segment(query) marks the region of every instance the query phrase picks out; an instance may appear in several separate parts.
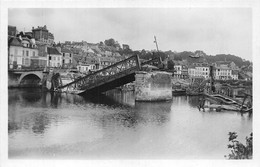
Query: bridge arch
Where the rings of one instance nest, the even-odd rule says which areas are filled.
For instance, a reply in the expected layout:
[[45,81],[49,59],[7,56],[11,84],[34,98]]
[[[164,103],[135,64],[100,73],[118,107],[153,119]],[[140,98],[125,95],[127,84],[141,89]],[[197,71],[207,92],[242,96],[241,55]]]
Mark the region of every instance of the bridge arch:
[[41,72],[24,72],[26,73],[22,73],[19,79],[18,83],[21,84],[23,80],[28,79],[33,79],[37,80],[42,81],[43,77],[43,73]]

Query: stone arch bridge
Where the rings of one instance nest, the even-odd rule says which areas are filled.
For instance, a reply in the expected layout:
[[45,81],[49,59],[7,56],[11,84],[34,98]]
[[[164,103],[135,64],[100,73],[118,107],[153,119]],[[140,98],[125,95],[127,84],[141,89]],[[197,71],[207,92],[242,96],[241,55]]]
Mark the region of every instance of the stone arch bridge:
[[8,73],[8,86],[16,86],[20,87],[25,86],[25,87],[30,86],[40,86],[42,84],[42,80],[43,80],[45,73],[44,75],[43,70],[9,70]]

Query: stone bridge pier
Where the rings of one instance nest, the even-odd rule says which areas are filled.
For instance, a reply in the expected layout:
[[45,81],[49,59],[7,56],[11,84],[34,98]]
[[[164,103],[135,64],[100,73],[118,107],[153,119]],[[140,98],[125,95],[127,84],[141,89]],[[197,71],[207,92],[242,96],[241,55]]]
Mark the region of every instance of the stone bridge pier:
[[162,101],[171,100],[172,98],[172,86],[171,73],[160,71],[156,71],[148,72],[140,71],[136,73],[135,78],[135,100],[138,101]]

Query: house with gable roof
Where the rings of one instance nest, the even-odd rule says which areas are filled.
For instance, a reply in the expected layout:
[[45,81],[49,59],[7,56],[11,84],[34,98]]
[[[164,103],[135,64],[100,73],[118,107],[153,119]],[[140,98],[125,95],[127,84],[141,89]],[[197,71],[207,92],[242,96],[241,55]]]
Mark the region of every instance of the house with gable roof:
[[35,41],[34,39],[30,39],[26,37],[22,37],[21,35],[18,37],[9,37],[8,44],[8,57],[9,69],[13,69],[30,68],[34,67],[35,64],[33,60],[37,59],[38,57],[38,49],[35,43]]
[[73,65],[73,52],[71,51],[67,48],[61,48],[62,60],[62,66],[66,68],[69,68],[73,66],[72,63]]
[[52,67],[62,67],[62,55],[58,50],[57,48],[53,47],[47,47],[47,66]]

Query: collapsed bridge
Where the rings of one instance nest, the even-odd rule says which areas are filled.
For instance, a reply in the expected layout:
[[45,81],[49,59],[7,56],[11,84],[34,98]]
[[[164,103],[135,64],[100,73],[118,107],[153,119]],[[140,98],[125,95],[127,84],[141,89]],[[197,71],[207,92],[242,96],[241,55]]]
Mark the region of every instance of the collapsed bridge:
[[131,82],[135,81],[135,73],[138,71],[142,70],[142,66],[146,64],[149,64],[153,62],[161,62],[161,59],[159,58],[154,59],[146,61],[142,63],[141,63],[138,55],[134,55],[124,60],[118,62],[110,66],[106,67],[102,69],[86,75],[86,76],[78,78],[71,82],[67,84],[63,85],[60,79],[59,80],[59,75],[53,76],[53,83],[52,83],[54,91],[65,92],[71,93],[82,94],[86,93],[91,94],[101,93],[115,88]]

